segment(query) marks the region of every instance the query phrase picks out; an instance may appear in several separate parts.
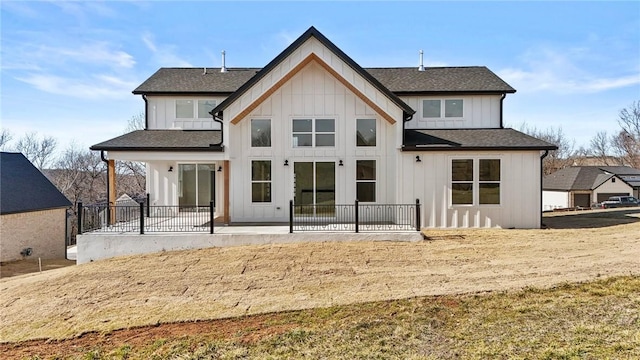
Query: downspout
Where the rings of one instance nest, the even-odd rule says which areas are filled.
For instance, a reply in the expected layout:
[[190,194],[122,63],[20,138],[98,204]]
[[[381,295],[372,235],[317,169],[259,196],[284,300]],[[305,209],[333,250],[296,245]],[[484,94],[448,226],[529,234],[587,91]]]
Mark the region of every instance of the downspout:
[[212,115],[212,119],[217,122],[220,123],[221,137],[220,142],[216,144],[211,144],[211,146],[222,146],[222,145],[224,141],[224,135],[223,116],[223,111],[220,111],[214,114],[213,111],[209,113]]
[[543,173],[543,160],[548,156],[549,152],[549,150],[545,150],[540,159],[540,228],[542,228],[543,224]]
[[403,149],[406,143],[405,140],[405,123],[412,120],[413,118],[413,114],[408,114],[410,113],[403,112],[402,132],[402,145]]
[[500,100],[500,115],[499,113],[500,121],[500,127],[501,129],[504,128],[503,121],[503,100],[505,99],[506,95],[506,93],[503,93]]
[[149,116],[147,95],[146,94],[142,94],[142,97],[144,101],[145,105],[145,126],[144,130],[147,130],[148,128],[148,116]]

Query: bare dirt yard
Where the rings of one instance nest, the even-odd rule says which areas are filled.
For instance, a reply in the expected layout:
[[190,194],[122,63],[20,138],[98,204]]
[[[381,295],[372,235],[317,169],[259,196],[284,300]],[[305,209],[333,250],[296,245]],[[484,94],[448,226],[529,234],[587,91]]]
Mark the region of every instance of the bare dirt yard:
[[392,233],[388,241],[372,242],[310,243],[236,247],[160,253],[131,257],[123,257],[43,272],[0,279],[0,353],[22,356],[34,349],[65,347],[79,347],[116,338],[132,339],[160,334],[178,334],[219,327],[229,331],[260,318],[233,318],[247,315],[435,295],[480,293],[532,287],[546,288],[560,283],[588,281],[597,278],[640,274],[640,209],[549,214],[543,219],[548,229],[533,230],[470,229],[466,230],[425,230],[426,240],[418,243],[394,242]]

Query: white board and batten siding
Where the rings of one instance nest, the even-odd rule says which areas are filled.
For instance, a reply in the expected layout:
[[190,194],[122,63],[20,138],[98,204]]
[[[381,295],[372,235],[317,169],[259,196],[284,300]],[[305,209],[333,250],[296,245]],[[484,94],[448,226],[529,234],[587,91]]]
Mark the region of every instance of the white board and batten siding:
[[[377,193],[376,198],[378,203],[393,202],[396,171],[393,162],[388,162],[387,154],[395,154],[393,126],[397,126],[400,122],[393,125],[384,119],[318,64],[312,61],[238,123],[230,126],[230,143],[234,145],[229,147],[232,186],[230,196],[232,222],[287,222],[289,214],[289,202],[294,196],[294,162],[322,161],[335,162],[336,180],[336,204],[352,204],[355,199],[356,187],[356,160],[376,160]],[[292,119],[335,119],[335,147],[292,147]],[[251,203],[251,160],[271,160],[272,190],[271,203]],[[356,147],[356,119],[376,119],[376,147]],[[271,147],[251,147],[251,119],[271,119]],[[284,166],[284,160],[288,160],[288,166]],[[338,166],[341,159],[344,166]]]
[[[422,226],[429,228],[539,228],[540,224],[540,156],[538,151],[501,152],[446,152],[406,152],[399,155],[398,168],[398,200],[403,203],[413,203],[417,197],[422,202]],[[500,205],[451,205],[451,163],[452,159],[501,159],[501,183],[500,187],[501,199]],[[416,162],[416,155],[420,156],[421,162]]]
[[[319,41],[311,36],[305,43],[301,45],[255,84],[245,93],[225,110],[225,118],[228,120],[234,118],[282,79],[290,73],[294,68],[312,54],[316,56],[334,70],[337,74],[343,78],[394,119],[399,122],[402,117],[402,110],[395,104],[383,93],[377,89],[368,81],[342,60],[331,50],[326,47]],[[297,98],[291,98],[292,102],[296,102]]]
[[[459,96],[404,96],[399,97],[412,108],[416,110],[412,120],[406,123],[405,127],[408,129],[461,129],[465,128],[474,129],[500,128],[500,103],[501,95],[461,95]],[[455,99],[463,99],[463,117],[459,118],[423,118],[422,103],[423,100],[452,100]]]

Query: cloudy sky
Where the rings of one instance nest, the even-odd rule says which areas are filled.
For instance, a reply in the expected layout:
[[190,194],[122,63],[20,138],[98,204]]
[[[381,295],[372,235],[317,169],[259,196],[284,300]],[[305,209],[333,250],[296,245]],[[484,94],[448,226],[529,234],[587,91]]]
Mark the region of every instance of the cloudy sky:
[[244,2],[240,2],[36,1],[1,1],[1,125],[13,133],[14,138],[33,131],[57,138],[62,149],[73,142],[78,146],[86,147],[122,134],[130,118],[143,110],[143,100],[130,92],[160,67],[220,67],[220,51],[226,50],[228,67],[263,67],[308,28],[314,26],[363,67],[418,66],[418,51],[423,48],[427,66],[458,66],[481,65],[489,67],[518,91],[505,99],[505,124],[517,128],[523,124],[540,129],[561,126],[565,134],[579,145],[587,145],[597,131],[618,131],[617,112],[640,98],[640,2]]

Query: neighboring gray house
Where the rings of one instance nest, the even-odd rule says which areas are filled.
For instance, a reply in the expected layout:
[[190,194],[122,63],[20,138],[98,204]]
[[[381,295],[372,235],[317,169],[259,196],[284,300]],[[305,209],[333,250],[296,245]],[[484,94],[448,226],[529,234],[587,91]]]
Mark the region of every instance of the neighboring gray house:
[[564,168],[543,178],[543,210],[547,211],[560,208],[590,207],[594,202],[602,202],[612,196],[622,196],[634,194],[634,187],[620,175],[618,175],[610,171],[612,167],[585,166],[576,166]]
[[626,182],[633,187],[633,196],[640,199],[640,170],[626,166],[601,166],[600,169],[618,176]]
[[65,258],[66,254],[66,209],[73,204],[21,153],[14,153],[0,152],[0,262],[19,260],[27,256],[46,259]]

